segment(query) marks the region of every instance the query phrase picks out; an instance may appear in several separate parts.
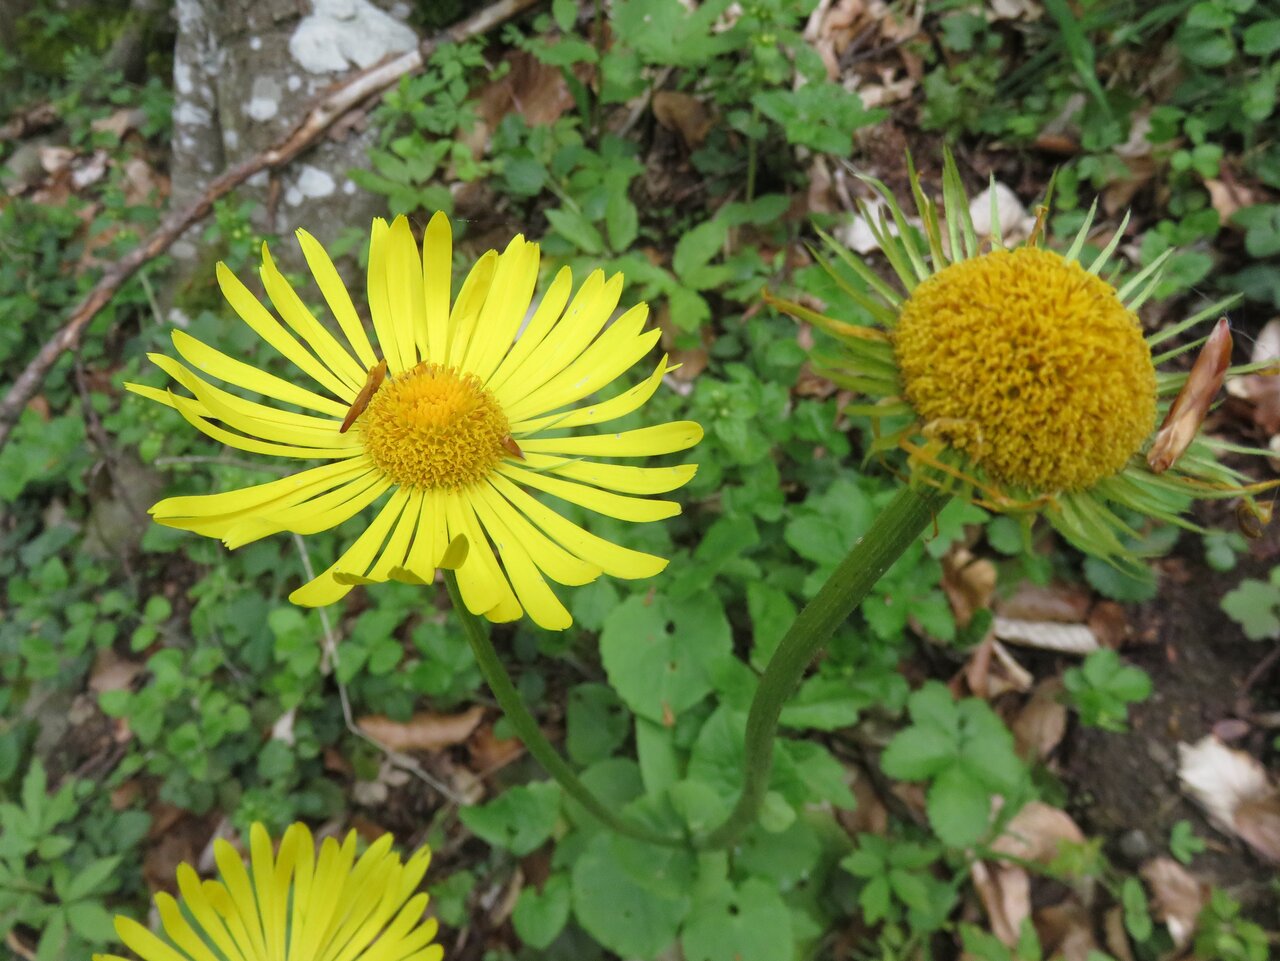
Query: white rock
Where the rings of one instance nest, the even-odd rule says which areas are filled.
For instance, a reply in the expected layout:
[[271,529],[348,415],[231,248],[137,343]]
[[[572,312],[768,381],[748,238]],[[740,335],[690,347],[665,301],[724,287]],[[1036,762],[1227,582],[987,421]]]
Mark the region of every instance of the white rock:
[[313,12],[299,23],[289,41],[289,53],[303,68],[313,73],[344,72],[352,65],[362,68],[370,66],[390,54],[406,52],[417,45],[418,38],[412,29],[366,0],[313,0]]

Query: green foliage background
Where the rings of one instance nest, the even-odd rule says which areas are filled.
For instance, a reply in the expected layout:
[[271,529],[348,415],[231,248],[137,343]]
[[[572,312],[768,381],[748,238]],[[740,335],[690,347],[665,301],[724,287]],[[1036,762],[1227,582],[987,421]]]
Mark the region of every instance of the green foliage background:
[[[731,855],[658,850],[606,833],[528,764],[503,772],[507,787],[483,805],[461,807],[415,779],[387,809],[357,802],[353,785],[376,779],[385,755],[347,727],[339,686],[353,716],[455,710],[486,699],[464,639],[435,596],[400,584],[369,589],[354,607],[310,612],[286,603],[308,564],[340,549],[340,534],[267,540],[238,551],[152,525],[136,541],[112,521],[104,477],[145,476],[168,494],[207,493],[271,479],[273,466],[229,457],[169,410],[124,397],[121,382],[153,379],[143,355],[168,343],[152,307],[166,264],[151,263],[97,318],[44,385],[48,414],[28,409],[0,460],[0,716],[0,930],[33,945],[40,961],[83,956],[112,942],[107,909],[145,918],[141,858],[154,804],[270,828],[363,815],[444,852],[429,876],[444,923],[481,926],[478,894],[544,848],[545,881],[524,887],[513,910],[510,954],[531,958],[656,957],[678,939],[688,961],[749,961],[830,955],[836,932],[857,930],[865,957],[916,958],[959,941],[977,958],[1040,958],[1034,931],[1014,951],[952,915],[975,857],[1025,799],[1061,799],[1064,787],[1018,758],[1004,724],[977,698],[957,702],[935,681],[912,693],[898,666],[922,659],[945,677],[980,634],[957,628],[940,585],[942,556],[962,539],[999,560],[1002,583],[1080,577],[1121,600],[1149,599],[1156,585],[1086,565],[974,507],[954,504],[884,577],[786,708],[765,815]],[[564,729],[566,754],[608,803],[664,831],[702,830],[717,823],[736,797],[745,712],[760,670],[793,617],[893,493],[892,476],[860,465],[866,423],[842,418],[839,399],[793,392],[808,357],[790,320],[759,307],[765,284],[823,300],[831,312],[859,323],[859,312],[821,270],[788,258],[809,222],[791,213],[806,187],[804,157],[857,164],[883,129],[916,123],[911,143],[1032,157],[1039,132],[1065,117],[1080,147],[1057,171],[1054,232],[1069,232],[1096,191],[1127,175],[1124,145],[1136,136],[1150,142],[1160,188],[1142,201],[1141,262],[1178,247],[1163,295],[1195,299],[1238,290],[1259,316],[1280,306],[1280,142],[1275,138],[1280,12],[1253,0],[1045,3],[1041,19],[993,26],[979,3],[936,2],[909,47],[925,69],[913,101],[890,115],[834,84],[802,34],[813,0],[745,0],[735,21],[722,0],[689,11],[677,0],[623,0],[601,7],[560,0],[495,40],[562,71],[576,107],[543,128],[508,114],[481,155],[463,142],[487,68],[482,43],[443,46],[422,75],[404,79],[372,114],[379,143],[354,179],[400,214],[453,208],[444,177],[481,183],[552,261],[625,273],[628,297],[669,312],[677,352],[707,350],[708,367],[682,391],[662,391],[633,424],[692,417],[708,429],[680,519],[644,528],[589,519],[597,533],[673,560],[652,583],[601,581],[567,595],[576,627],[554,636],[520,623],[497,634],[525,696]],[[13,197],[0,207],[0,379],[11,381],[96,275],[76,268],[88,238],[112,230],[98,258],[122,255],[157,222],[155,206],[129,203],[115,174],[59,207]],[[0,108],[50,97],[73,145],[123,151],[90,125],[120,105],[142,107],[148,144],[163,145],[170,99],[161,69],[147,83],[102,82],[101,55],[116,18],[89,24],[50,16],[23,21],[18,47],[0,55]],[[667,89],[696,94],[720,119],[687,161],[700,188],[682,204],[637,205],[652,125],[618,129],[609,119],[660,77]],[[888,835],[847,834],[839,819],[855,805],[846,770],[852,762],[926,790],[927,820],[896,817]],[[1092,658],[1066,680],[1082,722],[1116,729],[1151,686],[1143,672]],[[184,294],[192,334],[265,366],[278,365],[204,286]],[[1093,847],[1065,854],[1049,874],[1096,877],[1134,915],[1128,930],[1146,958],[1169,946],[1125,894],[1130,882]],[[106,731],[132,732],[101,764],[97,747],[50,771],[49,717],[76,710]],[[1223,958],[1265,958],[1266,936],[1218,891],[1201,928]],[[224,201],[205,230],[205,246],[243,274],[257,258],[251,207]],[[1234,592],[1226,606],[1253,637],[1280,635],[1276,579]],[[1204,184],[1226,172],[1257,184],[1260,201],[1221,223]],[[145,667],[131,685],[95,696],[85,682],[109,656]],[[1155,92],[1135,82],[1138,65],[1164,60],[1177,80]],[[1230,568],[1243,543],[1220,535],[1204,546],[1215,568]],[[107,375],[108,388],[84,389],[87,371]],[[325,754],[344,757],[350,773],[335,774]],[[134,802],[116,789],[145,785]],[[611,44],[591,25],[605,16]]]

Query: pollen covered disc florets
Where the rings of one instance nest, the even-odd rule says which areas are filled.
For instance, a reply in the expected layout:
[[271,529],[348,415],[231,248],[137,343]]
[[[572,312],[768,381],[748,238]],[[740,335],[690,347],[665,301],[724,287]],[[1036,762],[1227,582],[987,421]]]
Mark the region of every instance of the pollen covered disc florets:
[[436,364],[421,363],[392,380],[386,380],[373,397],[358,423],[367,453],[376,466],[398,485],[426,489],[458,490],[484,479],[502,461],[507,451],[502,441],[509,433],[509,421],[497,401],[476,376]]
[[997,479],[1038,492],[1081,490],[1121,470],[1152,432],[1156,411],[1156,378],[1150,352],[1134,314],[1123,305],[1114,288],[1076,263],[1047,250],[1026,247],[1000,250],[952,264],[921,283],[903,305],[893,340],[904,392],[931,434],[939,436]]

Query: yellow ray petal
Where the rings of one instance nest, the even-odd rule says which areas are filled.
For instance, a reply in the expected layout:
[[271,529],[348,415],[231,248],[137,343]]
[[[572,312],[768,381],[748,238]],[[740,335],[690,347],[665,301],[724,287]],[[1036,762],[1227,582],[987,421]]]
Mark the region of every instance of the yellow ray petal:
[[391,526],[401,514],[408,499],[408,493],[402,488],[396,490],[369,526],[345,552],[324,572],[292,593],[289,598],[291,602],[300,606],[315,607],[327,605],[340,599],[350,591],[350,585],[339,582],[335,575],[339,572],[362,575],[369,569]]
[[256,897],[248,873],[240,856],[226,840],[218,839],[214,844],[214,856],[224,887],[231,900],[235,916],[241,920],[249,936],[250,942],[259,957],[266,957],[266,951]]
[[286,957],[286,961],[298,961],[297,949],[307,917],[308,906],[311,902],[315,863],[315,844],[309,828],[301,822],[295,822],[287,830],[281,847],[292,844],[295,851],[295,865],[290,929]]
[[518,369],[513,370],[502,386],[501,397],[515,399],[531,393],[557,375],[580,355],[608,321],[619,300],[623,286],[622,276],[617,274],[602,283],[598,278],[604,276],[597,270],[588,279],[559,322],[543,341],[532,350]]
[[541,474],[505,462],[497,467],[498,473],[522,485],[534,488],[604,515],[635,522],[645,522],[663,519],[680,514],[680,505],[674,502],[631,497],[605,491]]
[[405,905],[371,948],[360,956],[360,961],[399,961],[407,955],[420,949],[433,939],[436,933],[436,922],[432,919],[424,920],[423,916],[428,900],[427,894],[418,894]]
[[166,892],[158,892],[155,897],[155,905],[165,932],[175,945],[194,961],[221,961],[189,923],[174,898]]
[[164,499],[153,506],[149,512],[157,518],[198,518],[227,517],[260,509],[266,505],[287,506],[328,490],[375,468],[367,457],[332,462],[275,480],[235,490],[206,495],[191,495]]
[[620,546],[591,533],[570,521],[505,478],[495,475],[490,478],[493,487],[507,499],[515,509],[530,519],[549,536],[564,546],[574,554],[599,567],[603,573],[625,579],[636,579],[649,577],[661,572],[669,564],[666,559]]
[[670,453],[690,448],[699,442],[704,434],[701,426],[692,421],[681,421],[616,433],[556,438],[524,438],[519,443],[524,452],[611,457],[626,457],[649,456]]
[[[177,361],[162,354],[148,354],[149,358],[161,369],[193,394],[208,415],[235,429],[269,440],[287,441],[305,441],[315,446],[350,447],[351,442],[338,433],[338,421],[294,413],[250,401],[212,385]],[[340,438],[342,443],[333,443]]]
[[190,865],[181,862],[176,873],[179,890],[186,908],[228,961],[245,961],[244,946],[236,942],[211,904],[197,875]]
[[[546,337],[556,324],[568,301],[572,288],[572,272],[568,266],[559,269],[554,280],[541,299],[530,321],[487,382],[486,386],[495,393],[500,390],[512,372],[518,369],[528,356]],[[593,274],[596,286],[603,286],[603,273]],[[583,286],[584,291],[592,281],[590,277]]]
[[444,502],[446,495],[441,491],[433,489],[424,492],[420,504],[416,531],[402,567],[422,583],[431,583],[445,549],[449,544]]
[[116,916],[115,921],[116,932],[125,945],[135,952],[145,961],[190,961],[168,944],[137,922],[122,916]]
[[666,373],[678,369],[679,365],[668,365],[665,354],[652,374],[644,381],[624,392],[604,401],[576,409],[523,420],[512,420],[511,433],[518,438],[546,429],[574,427],[606,422],[629,414],[646,403],[657,389]]
[[345,383],[317,359],[280,324],[225,264],[218,262],[216,270],[217,278],[225,298],[240,317],[264,340],[298,368],[337,397],[350,402],[355,397],[356,389]]
[[593,582],[601,572],[599,567],[577,557],[546,536],[515,510],[501,494],[487,483],[472,490],[473,503],[480,521],[490,531],[499,523],[526,549],[539,568],[558,583],[574,586]]
[[488,250],[477,260],[465,279],[450,313],[448,345],[448,366],[458,367],[468,350],[479,314],[490,292],[499,256],[495,250]]
[[427,331],[423,268],[418,246],[406,217],[402,214],[393,221],[387,238],[386,287],[397,339],[404,361],[409,368],[418,362],[418,345],[426,340]]
[[331,529],[343,523],[376,501],[393,483],[379,472],[370,472],[357,480],[320,496],[287,508],[268,512],[260,511],[229,528],[223,539],[228,548],[234,549],[267,536],[286,531],[302,535],[310,535]]
[[[291,961],[313,961],[318,951],[335,929],[340,919],[336,910],[343,888],[343,883],[354,859],[355,847],[354,843],[340,845],[330,836],[322,844],[311,882],[311,895],[308,900],[307,913],[298,920],[302,931],[295,953],[291,951]],[[342,595],[350,589],[344,588]]]
[[682,486],[695,476],[698,465],[682,465],[652,468],[607,464],[581,459],[566,459],[552,456],[527,453],[524,466],[542,473],[590,484],[604,489],[632,495],[649,495],[669,492]]
[[282,889],[272,853],[272,844],[264,826],[259,822],[253,822],[250,831],[251,873],[262,921],[264,940],[267,948],[266,957],[269,961],[284,961],[283,953],[285,942],[287,910],[287,875]]
[[270,443],[235,434],[209,422],[204,415],[203,409],[197,402],[170,392],[171,404],[185,419],[204,434],[230,447],[249,452],[304,459],[343,459],[363,455],[363,447],[358,443],[353,446],[320,448]]
[[464,602],[472,613],[484,615],[491,610],[509,607],[515,598],[508,580],[499,567],[490,545],[475,516],[467,495],[450,491],[445,497],[445,508],[450,540],[460,534],[467,538],[468,548],[466,558],[456,571],[459,588]]
[[405,563],[409,547],[414,536],[421,510],[424,492],[420,490],[410,490],[408,502],[389,539],[380,558],[367,575],[367,579],[372,582],[382,582],[388,579],[393,568],[402,567]]
[[238,387],[324,414],[340,417],[345,415],[350,403],[322,396],[223,353],[180,330],[174,330],[171,335],[175,347],[181,356],[196,368],[211,376]]
[[448,356],[449,321],[452,277],[452,232],[448,217],[439,210],[432,217],[424,234],[422,250],[423,281],[427,330],[426,345],[419,345],[424,359],[436,363],[444,363]]
[[487,516],[481,515],[481,521],[500,554],[503,566],[513,586],[517,599],[536,624],[548,630],[564,630],[572,624],[572,617],[547,584],[527,551],[514,534],[501,520],[497,512],[488,512]]
[[377,363],[377,358],[346,287],[323,246],[305,230],[299,229],[295,233],[309,268],[325,300],[355,353],[363,369],[367,370]]
[[476,329],[483,335],[473,338],[462,364],[462,369],[474,373],[483,383],[492,375],[510,347],[529,311],[538,276],[539,246],[528,242],[520,235],[513,239],[499,260],[490,294],[483,305]]
[[259,273],[267,294],[280,317],[294,330],[332,372],[358,391],[363,382],[365,368],[320,324],[288,281],[278,269],[264,241],[262,245],[262,261]]
[[412,344],[407,349],[398,341],[398,327],[389,294],[388,275],[390,236],[391,229],[384,219],[376,218],[373,222],[368,260],[366,290],[369,308],[379,347],[387,360],[390,373],[395,376],[412,367]]
[[647,305],[641,305],[619,319],[570,365],[541,387],[513,400],[510,405],[504,405],[510,419],[517,420],[558,408],[580,400],[613,381],[647,354],[662,334],[657,328],[640,335],[639,329],[647,316]]

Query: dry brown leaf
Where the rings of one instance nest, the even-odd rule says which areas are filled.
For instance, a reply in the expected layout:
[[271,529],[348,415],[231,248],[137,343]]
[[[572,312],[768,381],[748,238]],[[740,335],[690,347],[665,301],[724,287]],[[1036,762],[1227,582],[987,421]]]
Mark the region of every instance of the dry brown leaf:
[[[1247,401],[1253,405],[1252,419],[1264,432],[1273,437],[1280,431],[1280,375],[1280,363],[1275,369],[1228,379],[1226,389],[1229,394]],[[1256,363],[1269,360],[1280,361],[1280,316],[1267,321],[1257,336],[1252,353],[1251,360]]]
[[1051,678],[1037,685],[1031,697],[1009,725],[1014,736],[1017,753],[1025,759],[1044,760],[1055,750],[1065,734],[1068,717],[1067,709],[1061,698],[1062,684],[1057,678]]
[[1086,620],[1091,604],[1091,595],[1082,587],[1057,584],[1041,586],[1023,582],[1010,597],[1001,601],[997,606],[997,613],[1006,618],[1028,621],[1053,621],[1065,623],[1081,623]]
[[1003,833],[990,845],[993,851],[1023,860],[1046,864],[1057,858],[1062,843],[1082,844],[1086,840],[1085,835],[1066,812],[1039,801],[1030,801],[1011,820]]
[[1219,215],[1223,225],[1241,208],[1251,206],[1258,202],[1255,192],[1248,187],[1237,182],[1217,179],[1205,179],[1204,185],[1209,194],[1212,207]]
[[1034,678],[1012,655],[1006,647],[989,634],[974,650],[966,664],[964,673],[966,682],[973,695],[990,700],[1010,691],[1025,692],[1031,689]]
[[1206,811],[1212,824],[1219,830],[1240,837],[1261,856],[1272,862],[1280,862],[1280,794],[1271,783],[1265,768],[1251,755],[1228,747],[1212,734],[1193,744],[1179,744],[1179,776],[1184,791]]
[[1121,906],[1115,905],[1108,909],[1103,920],[1103,933],[1107,949],[1117,961],[1135,961],[1133,956],[1124,922],[1124,911]]
[[492,772],[510,763],[522,755],[524,748],[518,738],[502,739],[495,737],[492,724],[484,724],[476,729],[468,741],[468,747],[474,766],[482,773]]
[[995,592],[998,576],[996,566],[987,559],[976,558],[967,548],[958,547],[947,554],[943,559],[942,587],[948,599],[958,626],[966,627],[976,611],[989,607]]
[[1208,886],[1196,878],[1179,863],[1168,857],[1159,857],[1148,861],[1141,866],[1139,873],[1150,889],[1155,918],[1165,923],[1176,946],[1180,948],[1188,944],[1195,929],[1196,919],[1207,902]]
[[1087,624],[1101,644],[1106,647],[1117,649],[1123,647],[1132,636],[1133,630],[1123,606],[1113,601],[1104,600],[1095,604],[1088,617]]
[[1045,955],[1059,961],[1087,961],[1091,951],[1096,951],[1098,946],[1092,932],[1092,920],[1088,911],[1078,902],[1073,899],[1056,905],[1037,910],[1034,920]]
[[1017,620],[1005,617],[996,617],[994,621],[995,635],[1002,640],[1036,648],[1080,655],[1085,655],[1099,648],[1098,640],[1088,625],[1053,622]]
[[1031,916],[1031,902],[1030,879],[1026,870],[1018,866],[977,861],[971,867],[971,878],[988,917],[991,933],[1006,945],[1012,947],[1017,944],[1023,921]]
[[1243,800],[1236,810],[1233,825],[1236,833],[1260,855],[1272,863],[1280,863],[1280,793],[1274,790],[1268,796]]
[[123,139],[127,133],[142,126],[146,121],[145,112],[140,108],[119,108],[109,115],[91,121],[90,126],[94,132],[111,134],[118,140]]
[[654,93],[652,100],[652,107],[655,118],[664,128],[678,133],[688,149],[696,149],[702,145],[714,124],[713,116],[703,101],[693,95],[681,92],[661,90]]
[[360,730],[386,749],[397,751],[436,751],[465,742],[477,728],[484,714],[484,708],[478,704],[458,714],[445,715],[428,712],[415,713],[408,722],[396,722],[382,715],[370,715],[358,718],[356,723]]
[[477,113],[490,130],[495,129],[502,118],[513,111],[521,115],[531,127],[551,124],[574,105],[572,94],[559,68],[544,64],[531,54],[519,50],[509,52],[504,59],[511,67],[503,77],[484,87],[478,98]]
[[103,648],[96,654],[87,687],[97,695],[107,691],[125,690],[129,688],[136,677],[145,668],[142,663],[122,658],[110,648]]
[[41,167],[47,174],[54,175],[67,168],[72,162],[76,155],[74,150],[65,146],[48,145],[37,148]]

